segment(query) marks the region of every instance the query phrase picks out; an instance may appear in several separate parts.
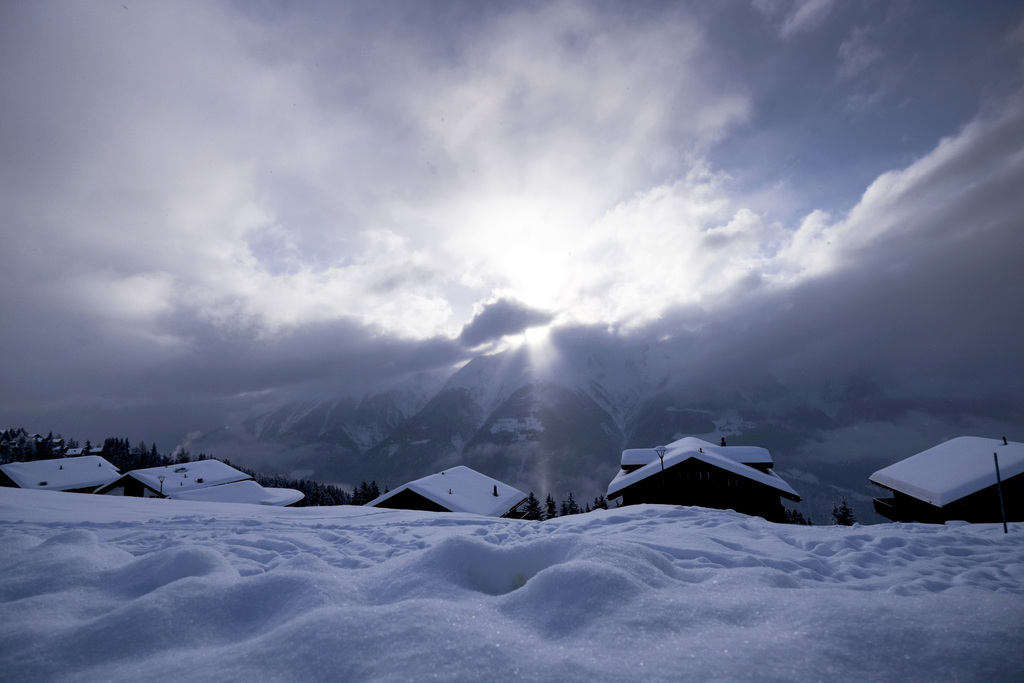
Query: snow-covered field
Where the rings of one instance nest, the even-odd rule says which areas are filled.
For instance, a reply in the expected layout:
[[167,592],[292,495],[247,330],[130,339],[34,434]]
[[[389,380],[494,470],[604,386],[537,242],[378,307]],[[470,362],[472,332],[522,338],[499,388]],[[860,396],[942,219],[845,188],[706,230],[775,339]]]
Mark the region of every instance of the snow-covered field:
[[288,509],[244,505],[134,499],[0,489],[0,680],[164,680],[187,681],[268,680],[774,680],[1024,681],[1024,524],[960,526],[890,525],[845,528],[782,526],[724,511],[646,506],[595,512],[541,523],[351,507]]

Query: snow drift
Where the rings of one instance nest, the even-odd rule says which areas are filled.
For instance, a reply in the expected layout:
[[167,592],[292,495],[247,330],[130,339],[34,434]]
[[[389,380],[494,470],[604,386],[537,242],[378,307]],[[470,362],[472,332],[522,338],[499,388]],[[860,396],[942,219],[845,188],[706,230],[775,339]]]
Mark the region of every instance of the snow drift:
[[829,527],[784,526],[730,512],[683,507],[634,506],[539,522],[352,507],[284,509],[248,505],[117,498],[6,489],[0,491],[0,676],[7,680],[466,680],[904,680],[1020,680],[1024,659],[1018,640],[1024,626],[1024,525],[1014,524],[1005,536],[1000,525]]

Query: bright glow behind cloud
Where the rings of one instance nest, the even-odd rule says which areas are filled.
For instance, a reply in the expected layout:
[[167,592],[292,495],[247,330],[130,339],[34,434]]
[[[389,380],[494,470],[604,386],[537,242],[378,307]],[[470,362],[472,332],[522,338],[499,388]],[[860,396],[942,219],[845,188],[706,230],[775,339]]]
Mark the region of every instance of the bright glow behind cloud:
[[[697,15],[673,9],[636,13],[565,2],[504,9],[486,18],[453,10],[439,35],[424,35],[414,22],[341,8],[314,15],[282,8],[267,18],[212,5],[78,5],[28,18],[33,39],[20,47],[24,60],[44,65],[31,82],[8,65],[4,80],[21,94],[8,109],[10,158],[26,159],[6,184],[12,220],[24,228],[7,236],[8,272],[46,278],[70,292],[65,305],[96,310],[111,320],[159,328],[181,313],[225,329],[249,329],[266,336],[324,322],[350,320],[374,332],[413,338],[455,337],[480,303],[503,297],[552,314],[556,323],[642,324],[678,306],[721,307],[754,290],[785,287],[844,266],[855,252],[897,230],[918,209],[907,193],[946,158],[979,138],[972,129],[906,170],[879,177],[850,216],[812,211],[794,225],[784,225],[750,195],[707,159],[713,144],[752,121],[752,85],[734,74]],[[788,45],[827,25],[839,6],[823,0],[754,3]],[[876,66],[884,54],[857,28],[830,51],[843,83]],[[56,114],[77,107],[74,131]]]
[[[526,303],[574,319],[610,322],[657,315],[659,308],[724,290],[721,279],[711,287],[692,276],[705,228],[734,243],[719,185],[688,180],[662,187],[707,145],[746,115],[747,103],[740,90],[724,86],[695,26],[682,14],[630,20],[566,2],[538,10],[509,11],[459,46],[457,55],[437,65],[403,46],[384,56],[375,79],[336,62],[324,73],[328,48],[317,42],[276,53],[272,49],[285,34],[208,8],[146,7],[126,18],[107,7],[89,20],[124,24],[125,37],[111,40],[98,61],[82,47],[75,16],[47,28],[73,45],[62,68],[102,77],[100,105],[84,121],[97,130],[81,173],[70,169],[60,181],[68,190],[52,228],[61,232],[72,214],[85,224],[68,246],[99,256],[74,268],[103,268],[107,291],[131,290],[133,282],[159,271],[163,301],[149,303],[151,311],[185,310],[224,327],[255,326],[266,333],[345,317],[400,336],[454,335],[474,303],[507,292]],[[114,296],[94,298],[112,316],[137,314]],[[353,15],[337,30],[364,47]],[[169,25],[181,30],[174,43],[162,39]],[[667,275],[680,285],[666,292],[660,282]]]

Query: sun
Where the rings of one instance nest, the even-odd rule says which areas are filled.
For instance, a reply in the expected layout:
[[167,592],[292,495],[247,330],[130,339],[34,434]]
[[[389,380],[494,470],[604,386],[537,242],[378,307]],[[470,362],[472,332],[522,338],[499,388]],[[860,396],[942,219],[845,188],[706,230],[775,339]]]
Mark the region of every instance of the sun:
[[534,347],[550,343],[550,327],[548,325],[527,328],[522,334],[524,344],[529,347]]
[[558,358],[558,353],[551,339],[551,325],[527,328],[522,334],[522,344],[529,354],[531,367],[535,374],[544,374],[548,371]]

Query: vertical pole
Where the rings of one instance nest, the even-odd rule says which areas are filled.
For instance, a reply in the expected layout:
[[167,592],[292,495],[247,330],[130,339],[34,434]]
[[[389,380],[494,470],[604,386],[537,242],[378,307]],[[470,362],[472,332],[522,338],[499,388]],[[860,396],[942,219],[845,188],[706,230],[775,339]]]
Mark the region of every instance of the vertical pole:
[[661,472],[662,494],[662,503],[667,503],[667,497],[665,488],[664,465],[663,460],[666,449],[665,446],[657,446],[655,451],[661,462]]
[[1001,480],[998,462],[998,455],[994,452],[994,459],[997,483],[997,488],[999,497],[1001,514],[1004,531],[1004,533],[1008,533],[1005,511],[1005,508],[1003,494],[1001,486]]

